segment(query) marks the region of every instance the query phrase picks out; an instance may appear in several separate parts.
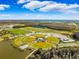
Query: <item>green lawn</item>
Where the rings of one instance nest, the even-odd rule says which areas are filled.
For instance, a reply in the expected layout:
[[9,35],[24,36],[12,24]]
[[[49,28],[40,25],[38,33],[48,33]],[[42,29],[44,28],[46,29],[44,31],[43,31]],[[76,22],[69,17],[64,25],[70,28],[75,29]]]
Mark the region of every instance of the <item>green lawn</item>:
[[70,35],[74,32],[70,31],[66,31],[62,30],[64,31],[60,30],[56,30],[47,28],[38,28],[30,27],[26,27],[21,29],[26,30],[38,32],[44,32],[49,33],[47,32],[51,33],[55,33],[66,34]]
[[9,31],[14,34],[18,34],[16,35],[20,34],[24,34],[29,33],[27,31],[20,29],[10,29]]

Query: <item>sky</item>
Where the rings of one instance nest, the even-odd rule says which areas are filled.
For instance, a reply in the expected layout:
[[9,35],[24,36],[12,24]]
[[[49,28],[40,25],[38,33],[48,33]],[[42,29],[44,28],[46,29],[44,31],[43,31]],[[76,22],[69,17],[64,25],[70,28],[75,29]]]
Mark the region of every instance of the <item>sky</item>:
[[79,20],[79,1],[77,0],[0,0],[0,20],[7,20],[5,19],[10,20],[21,20],[19,19],[24,20],[33,20],[31,19],[35,20],[39,20],[37,19],[42,20],[57,20],[55,19],[60,20]]

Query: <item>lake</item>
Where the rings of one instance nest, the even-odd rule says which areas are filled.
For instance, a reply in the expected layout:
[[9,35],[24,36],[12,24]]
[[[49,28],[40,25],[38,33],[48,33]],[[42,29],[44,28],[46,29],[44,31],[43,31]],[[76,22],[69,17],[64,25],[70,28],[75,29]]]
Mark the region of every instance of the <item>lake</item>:
[[2,41],[4,42],[0,42],[0,59],[25,59],[25,58],[29,53],[29,51],[25,50],[27,51],[20,51],[19,49],[15,48],[12,46],[11,47],[11,43],[10,45],[11,41]]

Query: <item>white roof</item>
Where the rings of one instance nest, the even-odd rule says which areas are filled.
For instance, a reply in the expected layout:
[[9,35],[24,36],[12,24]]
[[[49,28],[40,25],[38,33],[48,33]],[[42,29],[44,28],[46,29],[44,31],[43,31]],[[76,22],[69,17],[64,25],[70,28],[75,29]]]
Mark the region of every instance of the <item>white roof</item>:
[[19,47],[19,48],[23,50],[27,48],[29,46],[27,45],[23,45]]

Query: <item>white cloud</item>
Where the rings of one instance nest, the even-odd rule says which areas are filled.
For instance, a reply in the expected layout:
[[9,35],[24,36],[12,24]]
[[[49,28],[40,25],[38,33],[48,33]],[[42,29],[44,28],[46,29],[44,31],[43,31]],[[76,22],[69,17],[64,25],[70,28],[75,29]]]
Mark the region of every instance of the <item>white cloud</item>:
[[77,4],[71,4],[69,5],[68,5],[66,9],[70,9],[79,8],[79,5]]
[[27,0],[18,0],[17,4],[18,2],[18,4],[23,3],[27,2],[25,1]]
[[46,6],[46,5],[52,3],[48,1],[39,2],[41,1],[30,1],[30,2],[22,6],[25,8],[32,10],[39,8]]
[[36,9],[39,11],[44,12],[50,12],[54,11],[52,12],[56,11],[66,13],[76,13],[79,12],[74,9],[79,8],[79,5],[77,4],[68,4],[70,5],[63,3],[59,3],[52,1],[41,1],[43,2],[39,1],[33,1],[29,0],[31,1],[23,5],[23,8],[29,9],[33,11]]
[[32,1],[36,1],[34,0],[18,0],[18,2],[16,3],[20,4]]
[[61,11],[65,11],[73,9],[78,8],[79,6],[78,4],[70,4],[70,5],[59,3],[51,3],[53,4],[49,4],[44,7],[39,9],[40,11],[44,11],[45,12],[54,10]]
[[5,10],[5,9],[10,7],[10,5],[0,4],[0,10]]
[[48,11],[57,10],[64,9],[62,8],[67,6],[64,4],[63,6],[60,4],[52,3],[54,4],[49,4],[44,7],[39,9],[39,11],[47,12]]

